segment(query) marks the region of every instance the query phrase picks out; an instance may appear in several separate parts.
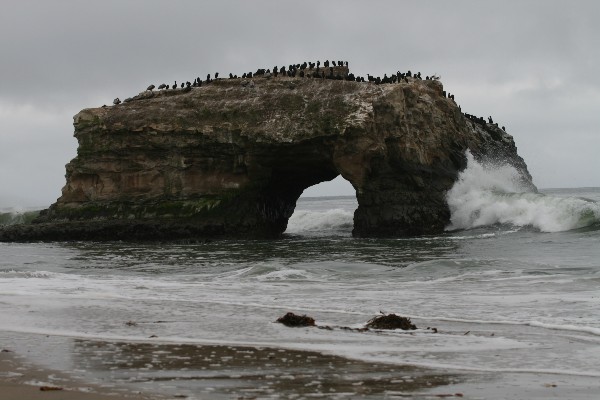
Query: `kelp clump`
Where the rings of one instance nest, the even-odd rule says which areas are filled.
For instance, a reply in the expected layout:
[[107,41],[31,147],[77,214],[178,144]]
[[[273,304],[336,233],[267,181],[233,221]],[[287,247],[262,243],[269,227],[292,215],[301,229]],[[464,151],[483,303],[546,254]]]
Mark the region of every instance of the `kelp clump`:
[[283,316],[277,319],[276,323],[277,322],[281,323],[289,327],[302,327],[315,326],[315,321],[313,318],[306,315],[297,315],[291,312],[288,312]]
[[381,315],[373,318],[367,322],[366,327],[373,329],[384,329],[389,330],[394,329],[411,330],[415,330],[418,328],[411,322],[410,318],[400,316],[393,314]]

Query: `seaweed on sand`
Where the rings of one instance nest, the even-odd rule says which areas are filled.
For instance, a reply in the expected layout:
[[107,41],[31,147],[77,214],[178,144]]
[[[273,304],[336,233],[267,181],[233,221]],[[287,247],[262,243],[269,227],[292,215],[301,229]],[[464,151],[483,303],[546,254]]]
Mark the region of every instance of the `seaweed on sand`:
[[411,322],[410,318],[400,316],[393,314],[384,314],[373,318],[367,322],[366,327],[374,329],[392,329],[413,330],[417,329],[415,325]]
[[289,312],[282,317],[278,318],[276,322],[282,323],[286,326],[291,327],[300,327],[315,326],[315,321],[313,318],[306,315],[297,315],[291,312]]

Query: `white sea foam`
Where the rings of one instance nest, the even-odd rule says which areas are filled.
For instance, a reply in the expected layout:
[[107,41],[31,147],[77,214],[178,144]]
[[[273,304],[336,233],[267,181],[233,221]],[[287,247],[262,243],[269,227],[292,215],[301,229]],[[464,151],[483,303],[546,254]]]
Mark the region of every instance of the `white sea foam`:
[[570,324],[552,324],[535,321],[520,321],[498,320],[489,320],[469,319],[453,318],[429,316],[430,317],[420,316],[414,316],[411,318],[433,320],[440,321],[457,322],[461,323],[476,324],[502,325],[523,326],[527,326],[551,330],[564,331],[569,331],[590,334],[596,336],[600,336],[600,328],[588,326],[581,326]]
[[600,204],[581,198],[563,198],[530,192],[522,183],[523,181],[518,171],[510,165],[494,166],[476,161],[471,154],[467,152],[468,163],[466,168],[459,176],[458,180],[447,194],[447,200],[451,213],[451,223],[447,228],[448,230],[465,229],[497,224],[509,224],[517,226],[531,226],[544,232],[555,232],[571,230],[591,225],[600,222]]
[[324,211],[310,211],[300,210],[295,212],[290,218],[288,222],[287,233],[312,232],[342,230],[348,230],[352,228],[353,224],[353,213],[342,209],[337,208]]
[[314,278],[311,274],[306,271],[297,269],[285,269],[283,270],[279,270],[271,272],[266,274],[259,279],[263,280],[267,281],[272,280],[278,281],[279,280],[283,281],[284,280],[305,280]]
[[29,279],[32,278],[54,278],[57,274],[45,271],[18,271],[11,269],[7,269],[5,270],[0,270],[0,276],[2,279],[17,278]]
[[11,209],[4,209],[0,210],[0,226],[5,226],[9,225],[20,224],[29,222],[35,218],[39,213],[39,211],[23,209],[24,208],[13,208]]

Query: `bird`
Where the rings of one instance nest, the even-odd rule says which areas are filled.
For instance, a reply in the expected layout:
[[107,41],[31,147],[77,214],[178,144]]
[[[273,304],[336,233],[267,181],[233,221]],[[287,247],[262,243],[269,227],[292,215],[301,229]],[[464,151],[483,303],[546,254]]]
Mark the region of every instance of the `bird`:
[[163,83],[162,84],[158,86],[158,88],[159,90],[167,88],[167,85]]
[[150,84],[152,85],[148,86],[146,90],[151,91],[155,88],[155,85],[154,84]]
[[176,89],[177,87],[177,83],[175,80],[173,86],[172,84],[172,89]]
[[114,99],[113,104],[116,105],[120,104],[121,102],[121,101],[118,97]]

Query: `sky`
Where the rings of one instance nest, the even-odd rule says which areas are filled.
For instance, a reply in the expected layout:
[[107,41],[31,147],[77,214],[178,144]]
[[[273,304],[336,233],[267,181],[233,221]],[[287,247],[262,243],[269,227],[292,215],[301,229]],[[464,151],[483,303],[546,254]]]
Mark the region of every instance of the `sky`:
[[[446,90],[452,93],[463,111],[480,116],[490,115],[512,135],[539,188],[600,186],[600,1],[588,1],[469,1],[459,0],[401,1],[305,0],[300,2],[279,0],[201,1],[106,0],[98,1],[68,0],[0,0],[0,207],[17,206],[27,207],[46,206],[56,201],[65,182],[65,166],[76,154],[77,142],[73,135],[72,117],[84,108],[96,107],[137,94],[151,84],[187,80],[218,71],[224,75],[280,65],[330,59],[348,61],[354,74],[382,76],[396,71],[421,71],[423,75],[439,74]],[[309,195],[354,194],[350,185],[339,177],[334,183],[305,191]]]

